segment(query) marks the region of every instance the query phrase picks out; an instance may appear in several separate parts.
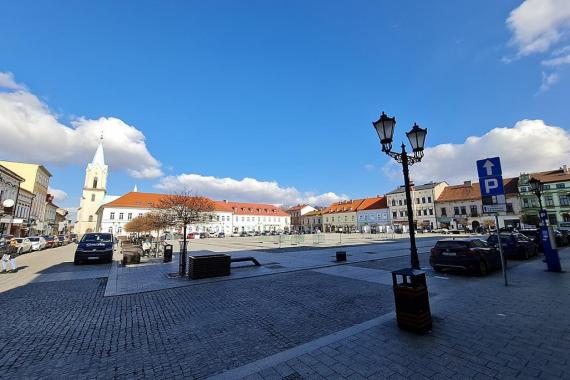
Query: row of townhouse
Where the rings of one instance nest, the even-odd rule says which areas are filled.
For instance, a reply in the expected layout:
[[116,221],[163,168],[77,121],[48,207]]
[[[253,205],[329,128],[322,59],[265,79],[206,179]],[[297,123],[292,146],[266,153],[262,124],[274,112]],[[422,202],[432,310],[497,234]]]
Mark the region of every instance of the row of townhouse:
[[0,160],[0,235],[13,235],[18,237],[51,234],[57,234],[62,232],[60,219],[67,216],[67,211],[60,208],[53,203],[53,196],[48,193],[49,183],[52,175],[43,165],[37,164]]
[[[222,201],[214,201],[215,207],[211,215],[211,220],[201,224],[187,225],[187,232],[207,232],[214,233],[223,232],[227,234],[237,234],[243,232],[257,232],[274,231],[278,232],[289,231],[290,227],[290,216],[278,207],[267,204],[233,202],[224,200]],[[125,229],[125,225],[131,220],[154,210],[153,205],[159,204],[161,198],[165,196],[164,194],[136,192],[132,191],[109,202],[100,205],[97,211],[96,231],[113,233],[118,236],[125,236],[129,234]]]
[[[401,186],[383,196],[337,202],[321,210],[305,205],[298,205],[287,210],[292,216],[292,229],[296,231],[309,232],[323,231],[328,232],[343,231],[378,232],[399,229],[406,231],[408,227],[408,215],[405,188]],[[416,186],[412,185],[411,192],[412,209],[415,227],[427,229],[448,228],[476,230],[480,227],[488,227],[494,224],[495,215],[484,213],[479,183],[466,181],[460,185],[450,185],[446,182],[431,182]],[[535,177],[545,184],[542,199],[543,207],[548,211],[550,224],[570,223],[570,169],[565,165],[558,169],[533,173],[521,173],[519,177],[505,178],[503,183],[506,197],[506,211],[498,214],[500,227],[519,227],[524,224],[538,225],[538,215],[539,204],[536,195],[530,191],[528,180]]]

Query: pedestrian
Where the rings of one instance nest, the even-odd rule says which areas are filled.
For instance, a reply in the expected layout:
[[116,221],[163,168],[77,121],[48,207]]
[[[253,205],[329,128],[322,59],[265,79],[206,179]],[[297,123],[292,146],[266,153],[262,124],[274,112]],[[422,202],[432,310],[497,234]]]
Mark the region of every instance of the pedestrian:
[[6,248],[6,252],[3,254],[1,259],[2,263],[2,272],[5,273],[7,272],[7,263],[10,262],[11,269],[10,272],[17,273],[17,266],[15,258],[18,252],[18,244],[15,238],[12,238]]

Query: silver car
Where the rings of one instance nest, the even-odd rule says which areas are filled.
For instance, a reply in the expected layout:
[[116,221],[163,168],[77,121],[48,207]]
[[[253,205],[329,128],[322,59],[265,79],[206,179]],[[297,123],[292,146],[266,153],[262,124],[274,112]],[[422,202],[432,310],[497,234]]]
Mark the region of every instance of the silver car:
[[18,254],[22,254],[27,253],[32,251],[32,242],[27,238],[17,238],[15,239],[18,244]]

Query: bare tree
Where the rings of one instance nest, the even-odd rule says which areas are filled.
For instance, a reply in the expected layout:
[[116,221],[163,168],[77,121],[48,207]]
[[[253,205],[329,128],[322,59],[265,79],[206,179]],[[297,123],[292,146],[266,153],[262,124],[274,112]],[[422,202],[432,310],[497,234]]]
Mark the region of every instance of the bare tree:
[[183,192],[166,195],[159,200],[153,207],[166,215],[164,216],[171,224],[183,228],[183,246],[182,244],[179,260],[179,273],[182,277],[186,274],[187,238],[187,226],[190,224],[204,224],[209,223],[212,219],[212,213],[215,208],[215,203],[208,198],[191,194],[188,190]]

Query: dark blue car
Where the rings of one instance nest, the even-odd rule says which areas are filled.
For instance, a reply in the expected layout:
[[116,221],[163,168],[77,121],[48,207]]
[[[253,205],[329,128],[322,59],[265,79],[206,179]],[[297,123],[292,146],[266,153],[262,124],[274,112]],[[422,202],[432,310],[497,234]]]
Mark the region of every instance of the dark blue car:
[[114,239],[112,234],[108,233],[86,233],[81,239],[77,247],[74,258],[74,264],[79,264],[83,262],[97,261],[101,262],[112,262],[114,246]]
[[[500,234],[503,251],[505,258],[512,259],[528,259],[533,256],[537,255],[537,245],[526,236],[520,233],[514,232],[510,233],[502,232]],[[489,236],[487,243],[492,246],[498,247],[498,238],[496,234]]]

